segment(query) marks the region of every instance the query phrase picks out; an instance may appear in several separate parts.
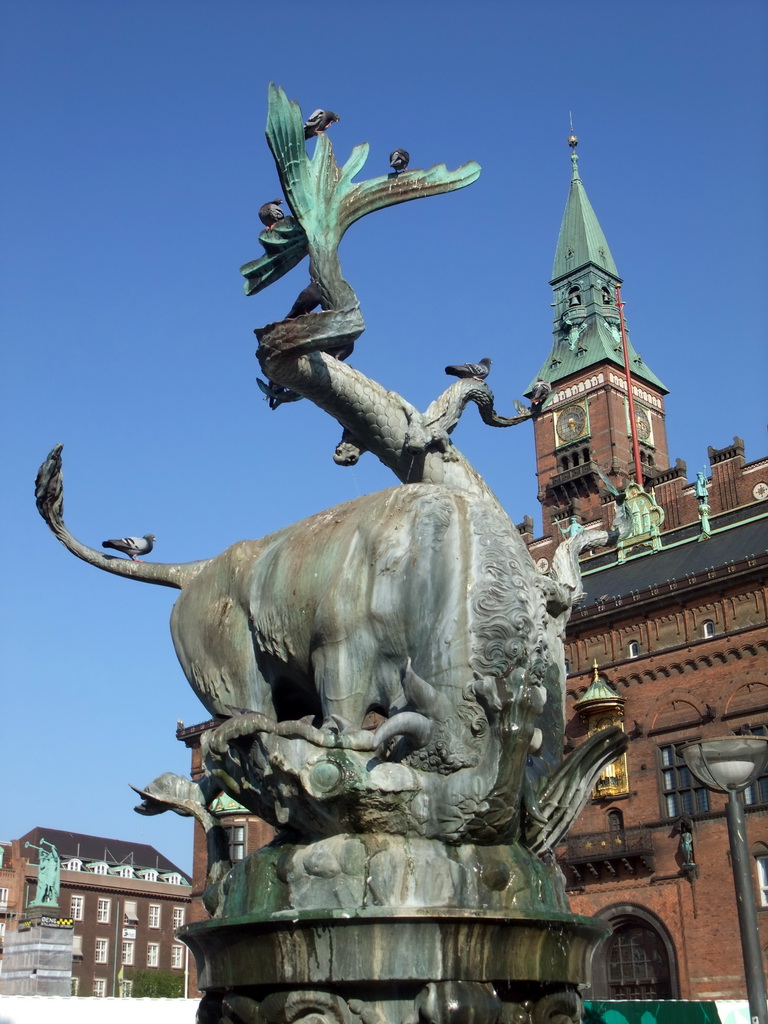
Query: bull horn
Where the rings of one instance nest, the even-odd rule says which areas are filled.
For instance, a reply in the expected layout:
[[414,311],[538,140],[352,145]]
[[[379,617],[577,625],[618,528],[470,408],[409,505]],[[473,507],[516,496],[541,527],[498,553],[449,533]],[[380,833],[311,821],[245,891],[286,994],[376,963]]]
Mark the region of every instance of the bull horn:
[[424,716],[416,712],[402,712],[385,721],[374,733],[375,748],[378,753],[386,743],[395,738],[407,737],[416,749],[423,747],[428,743],[432,735],[433,726],[431,721]]

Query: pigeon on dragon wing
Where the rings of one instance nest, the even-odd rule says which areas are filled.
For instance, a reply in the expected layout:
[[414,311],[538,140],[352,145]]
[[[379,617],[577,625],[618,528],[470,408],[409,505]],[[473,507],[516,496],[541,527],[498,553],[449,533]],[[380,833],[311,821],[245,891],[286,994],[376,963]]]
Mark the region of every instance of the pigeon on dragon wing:
[[390,155],[389,162],[396,176],[407,168],[410,161],[410,154],[405,149],[397,148]]
[[321,109],[316,109],[310,116],[304,124],[304,137],[307,140],[318,134],[322,134],[325,131],[334,123],[340,121],[339,116],[332,111],[328,111]]

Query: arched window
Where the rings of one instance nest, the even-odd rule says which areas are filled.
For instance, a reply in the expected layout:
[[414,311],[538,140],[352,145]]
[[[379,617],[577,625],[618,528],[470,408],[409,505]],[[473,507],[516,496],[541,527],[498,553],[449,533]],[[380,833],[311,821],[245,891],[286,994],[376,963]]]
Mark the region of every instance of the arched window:
[[622,832],[624,829],[624,823],[622,811],[615,809],[613,809],[607,812],[608,829],[612,833]]
[[710,638],[714,637],[715,633],[715,625],[714,621],[710,620],[705,620],[702,625],[702,634],[704,638]]
[[568,290],[568,302],[569,306],[576,306],[581,304],[581,294],[579,286],[574,286]]
[[617,929],[608,944],[608,974],[609,998],[623,1000],[671,999],[669,964],[658,934],[647,926],[639,923],[627,923]]
[[605,305],[609,305],[613,302],[608,288],[604,286],[601,290],[602,303]]
[[627,651],[628,653],[628,657],[633,659],[638,658],[640,653],[639,644],[637,641],[631,641],[628,645]]
[[566,676],[570,674],[571,670],[570,660],[566,659],[564,664]]
[[598,950],[593,963],[593,986],[592,999],[641,1000],[672,999],[678,998],[675,947],[661,922],[645,909],[630,904],[605,909],[599,916],[613,926],[613,934]]

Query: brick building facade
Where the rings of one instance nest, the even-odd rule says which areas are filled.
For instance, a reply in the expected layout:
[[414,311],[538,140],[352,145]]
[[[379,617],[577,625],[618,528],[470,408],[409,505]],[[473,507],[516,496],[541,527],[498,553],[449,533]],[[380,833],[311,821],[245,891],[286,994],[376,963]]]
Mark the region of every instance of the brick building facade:
[[168,970],[179,977],[181,992],[188,965],[187,948],[175,940],[176,931],[188,921],[192,887],[185,873],[151,846],[39,827],[18,839],[2,845],[4,860],[0,869],[0,936],[16,928],[35,893],[38,851],[42,838],[56,847],[61,863],[58,917],[73,920],[72,994],[86,996],[130,996],[135,973],[140,970]]
[[[723,796],[706,791],[693,780],[679,754],[682,743],[737,734],[768,735],[768,459],[747,462],[741,438],[722,448],[709,447],[709,471],[688,482],[683,461],[670,465],[664,407],[666,388],[634,350],[622,322],[618,271],[581,181],[574,150],[573,174],[558,244],[552,282],[555,310],[551,353],[534,380],[545,380],[553,390],[534,424],[543,534],[535,539],[531,517],[518,526],[540,570],[546,572],[563,534],[591,527],[609,529],[615,517],[617,491],[631,513],[634,535],[615,549],[586,554],[581,561],[586,595],[567,628],[567,749],[573,749],[597,726],[621,722],[630,740],[626,757],[606,770],[559,854],[575,912],[602,918],[613,925],[613,936],[597,951],[592,994],[599,998],[743,998],[746,994]],[[768,951],[768,775],[745,793],[747,829],[762,949]],[[634,415],[630,410],[621,334],[626,342]],[[642,487],[637,487],[633,444],[636,440]]]

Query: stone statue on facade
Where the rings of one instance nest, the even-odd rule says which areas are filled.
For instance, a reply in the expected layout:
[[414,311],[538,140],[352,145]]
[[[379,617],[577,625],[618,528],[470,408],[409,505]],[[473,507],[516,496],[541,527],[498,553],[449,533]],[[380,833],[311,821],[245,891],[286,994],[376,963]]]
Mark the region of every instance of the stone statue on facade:
[[[501,417],[485,381],[457,379],[423,412],[346,363],[365,326],[356,297],[340,270],[338,243],[353,221],[387,206],[465,187],[481,173],[473,162],[450,173],[443,165],[354,183],[368,150],[359,145],[340,169],[327,136],[319,134],[310,160],[299,106],[271,86],[267,134],[290,213],[260,233],[264,256],[242,267],[247,295],[256,293],[308,257],[322,308],[257,329],[259,362],[270,387],[309,399],[337,420],[342,432],[334,461],[347,466],[369,451],[391,469],[402,485],[344,503],[258,540],[241,541],[213,559],[169,565],[110,559],[75,539],[64,526],[60,446],[55,447],[37,475],[37,507],[59,539],[77,556],[108,572],[181,590],[170,621],[173,639],[186,678],[218,725],[202,737],[204,776],[199,782],[167,773],[140,790],[142,814],[173,811],[197,818],[209,841],[208,885],[204,898],[212,920],[187,927],[183,937],[195,952],[205,996],[200,1020],[237,1023],[446,1024],[580,1019],[577,990],[600,927],[570,915],[554,853],[604,767],[622,752],[627,739],[617,728],[595,735],[564,761],[564,630],[572,604],[582,595],[578,553],[616,540],[626,525],[620,505],[614,531],[573,530],[557,551],[550,575],[539,574],[522,539],[485,481],[450,439],[464,409],[473,404],[489,427],[512,427],[531,416]],[[277,841],[233,866],[212,804],[222,792],[276,826]]]

